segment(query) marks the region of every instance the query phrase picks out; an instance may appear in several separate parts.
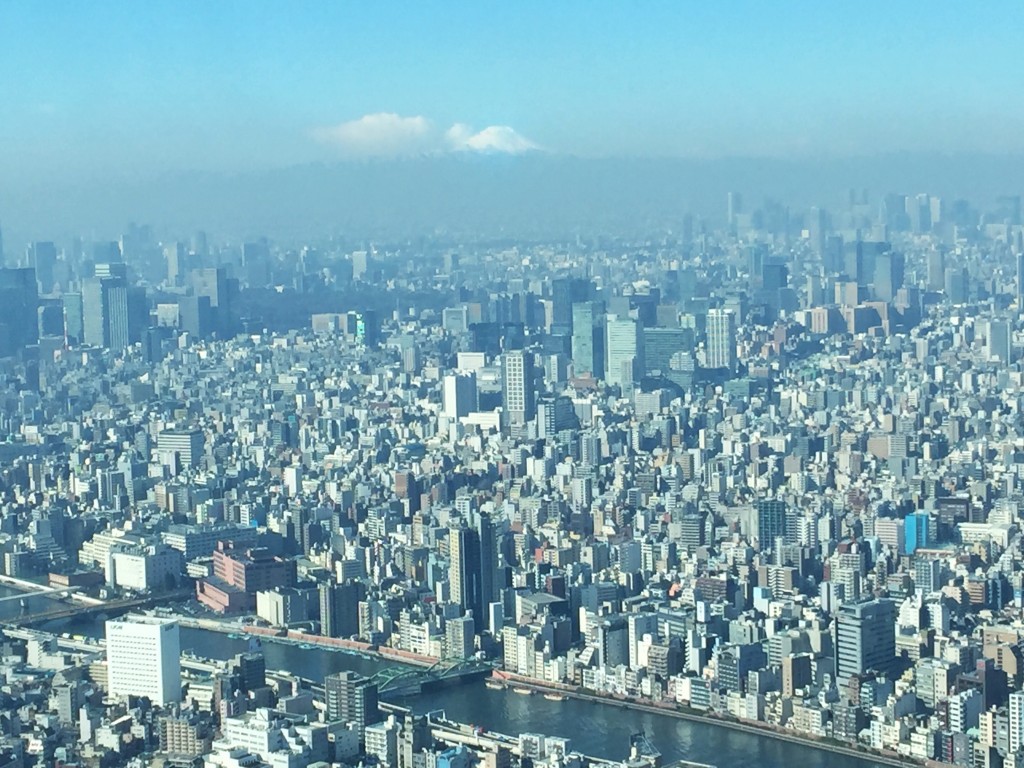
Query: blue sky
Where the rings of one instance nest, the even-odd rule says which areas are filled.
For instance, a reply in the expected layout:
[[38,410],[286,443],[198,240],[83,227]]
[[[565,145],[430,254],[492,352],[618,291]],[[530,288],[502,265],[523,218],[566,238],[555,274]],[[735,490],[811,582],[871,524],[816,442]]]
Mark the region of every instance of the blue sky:
[[520,151],[532,147],[590,156],[838,156],[902,150],[1024,152],[1024,65],[1018,36],[1024,25],[1024,4],[1004,2],[617,2],[223,2],[39,2],[0,0],[0,176],[179,169],[264,167],[350,156],[479,150]]

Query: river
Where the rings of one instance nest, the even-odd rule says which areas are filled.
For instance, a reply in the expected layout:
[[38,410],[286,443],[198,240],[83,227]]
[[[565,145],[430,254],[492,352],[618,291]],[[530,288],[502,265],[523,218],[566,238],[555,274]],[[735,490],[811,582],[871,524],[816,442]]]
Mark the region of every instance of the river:
[[[61,604],[54,598],[43,595],[29,596],[23,591],[4,584],[0,584],[0,621],[16,621],[19,615],[26,613],[37,613],[58,608]],[[22,606],[22,599],[26,600],[26,606]]]
[[[710,724],[686,721],[663,715],[643,713],[614,706],[569,700],[562,702],[550,701],[540,695],[526,696],[507,690],[490,690],[479,682],[394,701],[420,712],[443,709],[451,719],[514,735],[527,731],[571,738],[574,748],[586,754],[615,759],[625,757],[631,733],[644,729],[668,761],[682,759],[714,765],[718,768],[742,768],[753,763],[760,768],[880,768],[876,762],[836,754]],[[317,681],[330,672],[349,670],[370,676],[382,667],[401,665],[344,652],[269,642],[263,645],[268,669],[284,670]],[[181,648],[209,658],[226,659],[247,649],[249,641],[210,631],[181,628]],[[52,631],[67,632],[96,637],[104,636],[103,624],[95,618],[42,628]],[[22,610],[19,600],[0,601],[0,620],[15,621]],[[29,597],[29,611],[44,610],[54,599],[45,597]],[[19,591],[0,585],[0,598],[19,595]]]
[[[614,759],[626,757],[630,734],[644,729],[667,760],[685,759],[724,768],[740,768],[753,764],[761,768],[880,768],[872,760],[849,757],[710,724],[686,721],[663,715],[638,712],[615,706],[575,701],[555,702],[538,695],[528,696],[508,690],[491,690],[478,682],[394,701],[420,712],[441,709],[452,719],[512,735],[531,732],[571,738],[573,747],[586,754]],[[401,666],[394,662],[372,659],[350,653],[271,642],[263,645],[268,669],[284,670],[317,681],[330,672],[350,670],[370,676],[383,666]],[[248,641],[209,631],[181,628],[181,648],[209,658],[226,659],[248,648]],[[65,623],[59,630],[92,636],[103,636],[103,625],[95,620]]]

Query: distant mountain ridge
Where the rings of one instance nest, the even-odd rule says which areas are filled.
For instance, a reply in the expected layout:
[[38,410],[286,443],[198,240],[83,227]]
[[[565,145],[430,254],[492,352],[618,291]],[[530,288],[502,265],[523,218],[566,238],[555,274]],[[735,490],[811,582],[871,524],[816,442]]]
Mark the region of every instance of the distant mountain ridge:
[[817,204],[830,208],[845,206],[848,189],[868,189],[874,203],[888,192],[927,192],[949,198],[963,197],[984,208],[1000,194],[1019,193],[1024,183],[1024,156],[899,154],[863,158],[790,160],[766,158],[684,159],[632,158],[589,159],[537,151],[514,155],[484,152],[315,164],[235,173],[184,172],[85,184],[49,182],[34,189],[7,188],[0,179],[0,222],[21,236],[50,238],[73,232],[116,234],[130,221],[151,223],[160,232],[186,233],[202,227],[218,237],[249,237],[261,234],[289,240],[335,233],[387,239],[427,234],[439,231],[513,237],[567,237],[576,234],[632,234],[678,228],[686,212],[722,221],[728,191],[740,191],[749,211],[770,197],[797,210]]

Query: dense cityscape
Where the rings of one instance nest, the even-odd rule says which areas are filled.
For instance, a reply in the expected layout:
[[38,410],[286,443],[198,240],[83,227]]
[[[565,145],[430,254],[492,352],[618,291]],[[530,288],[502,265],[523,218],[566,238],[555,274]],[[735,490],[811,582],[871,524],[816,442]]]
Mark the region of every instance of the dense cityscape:
[[[858,189],[843,208],[796,210],[772,201],[750,206],[732,192],[715,218],[681,215],[678,229],[641,240],[354,242],[335,238],[291,248],[266,240],[160,239],[146,226],[132,224],[118,240],[3,244],[1,270],[0,542],[4,591],[0,765],[239,766],[377,765],[388,768],[494,766],[660,765],[658,734],[638,734],[615,755],[584,755],[571,723],[554,722],[543,736],[499,722],[458,723],[433,708],[433,691],[456,688],[470,699],[495,689],[565,704],[589,699],[784,738],[869,761],[1011,768],[1024,758],[1024,639],[1020,525],[1024,455],[1020,360],[1024,251],[1020,196],[1004,196],[986,207],[926,194],[872,196]],[[265,654],[275,646],[378,664],[376,672],[274,669]],[[204,652],[225,635],[238,650],[227,658]]]

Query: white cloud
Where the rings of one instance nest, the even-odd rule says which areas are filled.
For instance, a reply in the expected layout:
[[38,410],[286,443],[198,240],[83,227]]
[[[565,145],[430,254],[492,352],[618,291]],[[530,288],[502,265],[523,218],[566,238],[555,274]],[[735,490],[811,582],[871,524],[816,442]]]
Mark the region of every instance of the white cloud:
[[397,156],[431,151],[436,141],[435,132],[429,120],[421,116],[405,117],[392,113],[376,113],[332,126],[318,128],[313,131],[314,138],[347,154],[362,156]]
[[446,130],[439,130],[428,118],[421,116],[404,117],[393,113],[375,113],[336,125],[317,128],[311,133],[317,141],[332,147],[346,156],[377,157],[395,157],[424,154],[436,154],[455,151],[466,152],[517,154],[539,149],[537,145],[508,126],[490,126],[477,132],[465,123],[455,123]]

